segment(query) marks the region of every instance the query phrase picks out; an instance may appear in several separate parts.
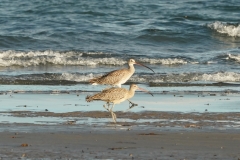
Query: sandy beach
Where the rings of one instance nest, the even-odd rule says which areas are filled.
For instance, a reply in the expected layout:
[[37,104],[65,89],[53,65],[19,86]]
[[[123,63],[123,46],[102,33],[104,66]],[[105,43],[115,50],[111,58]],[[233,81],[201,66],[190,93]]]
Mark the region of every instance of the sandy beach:
[[[3,159],[162,159],[177,159],[181,160],[194,159],[219,159],[240,160],[240,137],[239,122],[240,113],[237,111],[239,102],[238,97],[239,93],[231,93],[225,94],[221,93],[186,93],[182,92],[174,93],[165,92],[157,94],[152,98],[146,94],[137,93],[132,100],[139,105],[126,112],[129,106],[125,102],[116,106],[117,124],[112,123],[111,114],[102,108],[103,102],[86,103],[83,98],[90,93],[60,93],[54,95],[45,93],[31,94],[15,92],[10,94],[8,93],[0,95],[1,104],[5,105],[0,113],[1,120],[0,125],[0,158]],[[161,108],[166,109],[160,112]],[[170,107],[174,107],[174,112]],[[45,99],[49,101],[42,101]]]
[[23,124],[1,124],[1,138],[0,153],[1,159],[183,159],[219,159],[238,160],[240,157],[239,146],[240,148],[240,138],[239,131],[235,130],[207,129],[174,127],[170,128],[152,127],[138,125],[124,126],[117,126],[116,128],[112,126],[100,126],[102,127],[83,125],[45,125]]

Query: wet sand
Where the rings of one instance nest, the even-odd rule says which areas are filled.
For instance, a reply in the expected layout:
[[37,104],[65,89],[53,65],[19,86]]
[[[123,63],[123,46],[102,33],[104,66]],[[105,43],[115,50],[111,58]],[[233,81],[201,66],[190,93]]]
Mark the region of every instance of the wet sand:
[[210,130],[188,129],[172,129],[135,126],[130,130],[123,126],[113,127],[74,126],[64,125],[51,126],[47,125],[10,124],[11,125],[1,124],[1,128],[5,130],[0,133],[1,138],[0,149],[0,155],[1,159],[44,159],[42,158],[49,159],[219,159],[238,160],[240,157],[240,136],[239,131],[231,130]]
[[[240,113],[187,113],[165,112],[145,112],[133,113],[129,112],[125,113],[119,112],[117,113],[119,121],[117,124],[111,123],[110,113],[97,111],[89,112],[73,112],[67,113],[37,112],[15,111],[13,112],[3,112],[0,114],[7,114],[11,117],[29,119],[28,123],[10,123],[6,121],[0,124],[0,155],[1,159],[78,159],[183,159],[221,159],[238,160],[240,157],[240,134],[239,121]],[[62,119],[53,125],[50,120],[49,123],[45,121],[38,124],[34,123],[34,119],[39,117],[47,118],[56,117]],[[104,118],[108,120],[103,123]],[[89,119],[94,119],[95,121]]]

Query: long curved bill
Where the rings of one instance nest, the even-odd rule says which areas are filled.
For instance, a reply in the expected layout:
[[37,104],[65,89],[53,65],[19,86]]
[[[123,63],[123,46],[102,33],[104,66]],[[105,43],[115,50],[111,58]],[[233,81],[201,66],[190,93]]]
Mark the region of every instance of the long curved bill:
[[152,71],[154,73],[155,73],[152,69],[138,62],[135,62],[135,64],[145,67]]
[[147,93],[153,96],[153,94],[146,90],[142,88],[138,87],[138,89]]

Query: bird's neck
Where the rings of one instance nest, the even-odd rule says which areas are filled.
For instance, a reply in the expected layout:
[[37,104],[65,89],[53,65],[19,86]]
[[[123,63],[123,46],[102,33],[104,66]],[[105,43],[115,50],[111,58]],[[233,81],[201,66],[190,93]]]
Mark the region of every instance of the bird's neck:
[[129,69],[131,72],[135,72],[135,69],[133,64],[131,64],[130,66],[129,64]]
[[130,89],[128,93],[128,98],[126,99],[129,99],[133,97],[135,93],[135,91]]

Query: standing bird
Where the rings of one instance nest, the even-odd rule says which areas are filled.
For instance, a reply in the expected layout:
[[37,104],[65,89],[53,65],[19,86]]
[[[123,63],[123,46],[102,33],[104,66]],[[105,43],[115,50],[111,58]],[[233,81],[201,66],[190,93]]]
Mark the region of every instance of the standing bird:
[[135,71],[134,64],[143,66],[149,69],[155,73],[152,69],[140,63],[135,61],[134,59],[130,59],[128,62],[129,68],[126,69],[126,68],[118,70],[115,70],[108,73],[102,76],[96,77],[92,79],[89,80],[89,84],[90,83],[93,85],[100,85],[98,84],[105,85],[103,84],[108,85],[119,86],[117,87],[121,88],[121,85],[125,83],[134,73]]
[[[124,88],[117,88],[113,87],[108,89],[106,89],[101,92],[91,96],[87,96],[86,99],[87,102],[92,102],[90,101],[98,100],[105,101],[106,103],[103,107],[107,109],[110,113],[111,111],[112,118],[115,123],[116,123],[116,114],[111,110],[113,109],[115,104],[118,104],[133,97],[137,89],[144,91],[152,95],[153,96],[151,93],[144,89],[137,86],[136,84],[131,84],[129,90],[128,90]],[[109,109],[110,103],[112,103],[112,107],[110,108]],[[106,106],[107,103],[108,107],[108,109]]]

